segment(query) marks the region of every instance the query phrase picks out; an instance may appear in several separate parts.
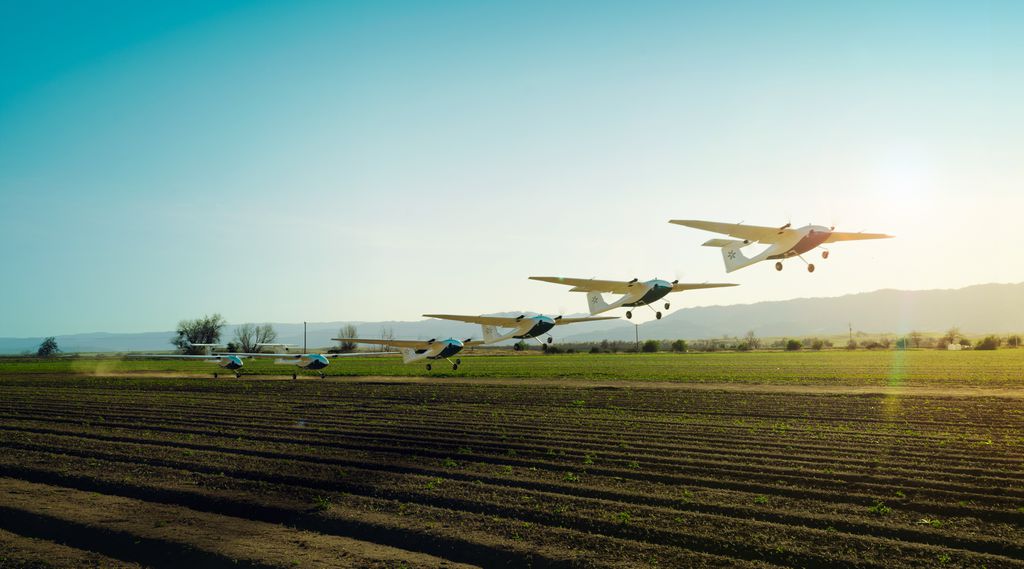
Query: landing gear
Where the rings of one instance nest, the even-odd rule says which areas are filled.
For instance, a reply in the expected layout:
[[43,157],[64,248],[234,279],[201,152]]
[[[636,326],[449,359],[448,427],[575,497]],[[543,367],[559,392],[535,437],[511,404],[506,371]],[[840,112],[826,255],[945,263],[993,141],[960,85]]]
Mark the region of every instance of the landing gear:
[[292,377],[293,380],[296,380],[297,378],[297,373],[293,372]]
[[457,364],[453,364],[452,370],[455,371],[457,371],[459,367],[459,365]]
[[662,318],[662,314],[659,310],[657,313],[656,311],[656,319],[660,319],[659,320]]
[[235,375],[236,379],[239,379],[241,374],[238,372],[236,372]]
[[664,305],[664,309],[667,310],[671,309],[670,308],[670,303],[668,302],[667,301]]
[[551,337],[549,336],[546,341],[547,341],[548,344],[552,344],[553,342],[553,337]]
[[457,358],[455,361],[456,366],[457,365],[461,365],[461,359]]
[[782,271],[783,267],[783,265],[781,261],[777,261],[779,262],[776,262],[775,267],[777,271]]
[[320,371],[319,374],[320,379],[324,379],[325,377],[325,376],[324,372]]
[[823,250],[822,253],[822,258],[824,259],[828,259],[829,255],[829,251],[827,250]]
[[517,342],[517,343],[513,345],[514,352],[515,351],[521,351],[523,348],[521,344]]
[[219,375],[218,373],[214,373],[213,375],[214,379],[218,379]]
[[631,319],[632,315],[632,313],[631,311],[627,311],[626,314],[627,319]]
[[815,265],[813,264],[808,264],[807,268],[808,272],[809,272],[813,273],[815,269]]
[[427,363],[426,366],[427,371],[431,371],[432,369],[432,364]]

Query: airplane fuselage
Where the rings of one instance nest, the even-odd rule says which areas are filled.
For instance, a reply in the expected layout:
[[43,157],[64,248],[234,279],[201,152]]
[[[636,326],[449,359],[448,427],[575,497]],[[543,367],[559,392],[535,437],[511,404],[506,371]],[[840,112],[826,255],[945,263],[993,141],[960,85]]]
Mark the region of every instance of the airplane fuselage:
[[623,303],[622,306],[630,307],[634,307],[646,305],[651,305],[669,294],[673,290],[673,286],[670,282],[658,279],[655,279],[642,283],[649,288],[639,299]]
[[528,320],[532,320],[535,322],[533,326],[518,335],[511,336],[516,339],[525,339],[534,338],[545,334],[555,327],[555,319],[541,315],[537,316],[529,317]]
[[404,356],[403,359],[404,363],[408,363],[425,359],[436,360],[449,358],[461,352],[464,347],[464,343],[456,339],[450,338],[448,339],[434,342],[429,348],[417,349],[406,348],[401,350]]
[[813,226],[809,225],[799,229],[798,239],[788,247],[788,249],[782,252],[777,252],[764,257],[767,259],[782,259],[804,254],[816,248],[821,245],[828,239],[832,232],[830,228],[822,226]]
[[242,359],[236,356],[222,356],[217,360],[217,364],[221,367],[231,370],[235,370],[239,369],[243,367],[243,363]]

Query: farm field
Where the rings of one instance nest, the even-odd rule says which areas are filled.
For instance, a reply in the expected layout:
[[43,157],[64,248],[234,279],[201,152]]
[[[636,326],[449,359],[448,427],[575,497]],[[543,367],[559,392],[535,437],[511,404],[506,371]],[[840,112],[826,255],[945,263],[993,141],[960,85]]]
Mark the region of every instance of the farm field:
[[[830,390],[811,365],[810,387],[781,393],[766,385],[739,392],[715,388],[647,387],[638,382],[534,381],[485,382],[471,378],[401,381],[348,378],[309,380],[111,377],[1,371],[0,379],[0,567],[338,567],[1008,567],[1024,567],[1024,403],[1015,397],[917,395],[911,386],[898,393],[851,394]],[[969,386],[1011,379],[978,379],[964,366],[960,381]],[[528,356],[489,359],[572,362],[574,358]]]
[[[429,372],[420,364],[403,365],[398,356],[336,359],[324,371],[327,376],[360,377],[372,376],[405,377],[612,380],[679,382],[814,385],[1024,388],[1024,349],[1005,349],[995,351],[948,352],[935,350],[881,351],[852,351],[838,350],[795,352],[766,351],[748,352],[621,354],[576,354],[542,355],[535,351],[524,354],[476,355],[471,351],[462,357],[464,363],[456,373],[443,361],[435,363],[434,370]],[[33,358],[0,358],[0,377],[30,375],[138,376],[181,375],[211,378],[214,371],[230,378],[232,373],[206,362],[82,357],[41,360]],[[289,377],[295,367],[274,364],[266,360],[246,360],[243,375]],[[317,374],[299,370],[300,375],[313,376]]]

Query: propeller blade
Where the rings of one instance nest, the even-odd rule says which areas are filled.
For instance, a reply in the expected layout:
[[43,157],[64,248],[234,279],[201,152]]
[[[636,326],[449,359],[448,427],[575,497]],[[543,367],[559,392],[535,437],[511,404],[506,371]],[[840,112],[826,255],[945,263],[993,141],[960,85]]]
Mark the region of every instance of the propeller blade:
[[427,343],[430,344],[434,343],[436,340],[436,338],[433,338],[429,340],[428,339]]

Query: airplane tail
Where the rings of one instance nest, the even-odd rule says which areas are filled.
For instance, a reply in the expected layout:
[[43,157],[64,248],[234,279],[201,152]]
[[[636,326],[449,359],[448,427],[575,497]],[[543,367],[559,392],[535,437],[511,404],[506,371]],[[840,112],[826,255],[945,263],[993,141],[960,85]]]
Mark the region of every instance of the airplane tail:
[[605,301],[602,294],[597,291],[590,291],[587,295],[587,299],[591,316],[595,315],[606,311],[610,309],[610,305]]
[[408,363],[416,358],[417,354],[415,349],[411,348],[399,348],[403,358],[403,363]]
[[483,336],[486,343],[491,343],[496,342],[501,340],[503,335],[499,333],[498,328],[493,325],[481,325],[482,331]]
[[752,261],[742,253],[742,248],[750,243],[748,241],[736,240],[712,239],[705,243],[704,246],[720,247],[727,273],[731,272],[749,265]]

